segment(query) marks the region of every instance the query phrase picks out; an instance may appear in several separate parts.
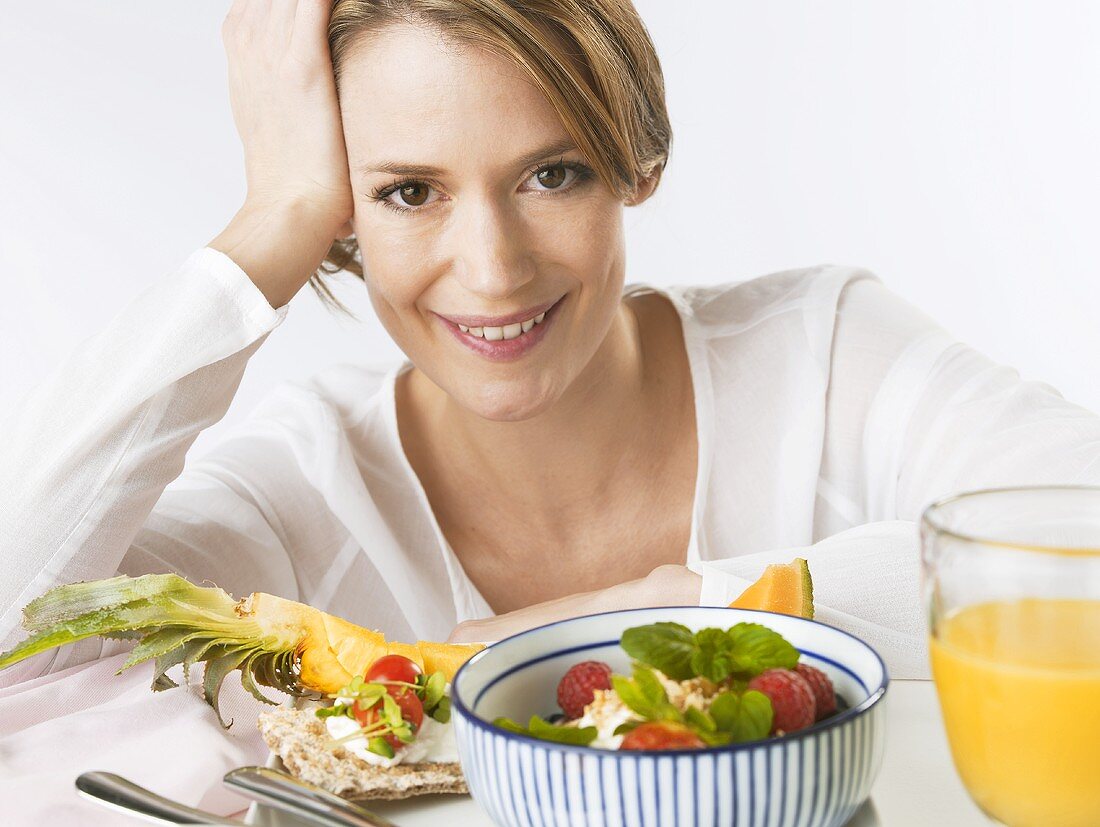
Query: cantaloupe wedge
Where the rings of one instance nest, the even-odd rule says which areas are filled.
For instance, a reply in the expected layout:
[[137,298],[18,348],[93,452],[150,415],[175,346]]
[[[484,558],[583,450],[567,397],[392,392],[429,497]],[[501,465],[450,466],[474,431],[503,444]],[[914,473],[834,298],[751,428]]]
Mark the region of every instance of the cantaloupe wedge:
[[775,564],[767,566],[762,576],[729,605],[733,608],[759,609],[812,619],[814,615],[812,579],[806,559],[797,558],[788,564]]

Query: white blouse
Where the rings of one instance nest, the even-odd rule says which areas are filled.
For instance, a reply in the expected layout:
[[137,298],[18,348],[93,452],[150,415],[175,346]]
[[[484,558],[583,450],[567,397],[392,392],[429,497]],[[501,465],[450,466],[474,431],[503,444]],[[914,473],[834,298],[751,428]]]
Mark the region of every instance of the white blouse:
[[[445,639],[459,621],[493,614],[445,540],[399,441],[393,385],[408,361],[381,371],[354,365],[333,365],[308,381],[280,384],[206,456],[184,462],[198,432],[224,416],[249,359],[288,311],[272,308],[244,272],[226,255],[205,247],[142,293],[0,420],[0,651],[20,641],[20,607],[56,584],[128,574],[175,571],[196,582],[211,581],[237,596],[260,590],[305,602],[401,640]],[[928,676],[915,521],[929,501],[960,490],[1016,484],[1100,482],[1100,418],[959,343],[865,271],[827,265],[711,287],[626,287],[627,294],[653,290],[668,296],[680,314],[694,388],[699,460],[690,540],[680,559],[703,576],[702,605],[725,605],[770,562],[807,557],[813,574],[818,618],[860,635],[880,651],[894,677]],[[74,771],[102,751],[103,735],[132,745],[154,729],[177,742],[221,745],[195,754],[192,775],[160,777],[160,790],[197,803],[221,775],[197,768],[263,761],[263,747],[247,727],[224,734],[200,698],[183,690],[151,695],[139,676],[107,677],[121,663],[124,644],[92,639],[0,672],[0,794],[42,816],[31,800],[61,794],[58,778],[27,784],[63,750]],[[142,725],[132,732],[103,711],[121,706],[141,710]],[[137,780],[154,770],[131,748],[116,756]],[[259,710],[229,682],[230,707],[245,719]]]

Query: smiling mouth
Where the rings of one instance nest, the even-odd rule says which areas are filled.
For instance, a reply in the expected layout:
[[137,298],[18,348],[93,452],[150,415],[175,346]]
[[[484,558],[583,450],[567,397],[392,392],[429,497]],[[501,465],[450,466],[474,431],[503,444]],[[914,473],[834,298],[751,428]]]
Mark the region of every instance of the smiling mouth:
[[530,332],[537,326],[543,324],[547,316],[557,307],[561,300],[559,299],[547,309],[524,320],[501,326],[469,326],[457,323],[453,323],[462,333],[474,338],[483,339],[487,341],[507,341],[519,338]]
[[514,339],[528,332],[536,325],[541,324],[544,320],[547,313],[543,312],[530,319],[500,327],[467,327],[461,324],[457,326],[462,332],[478,338],[483,338],[489,341],[509,340]]

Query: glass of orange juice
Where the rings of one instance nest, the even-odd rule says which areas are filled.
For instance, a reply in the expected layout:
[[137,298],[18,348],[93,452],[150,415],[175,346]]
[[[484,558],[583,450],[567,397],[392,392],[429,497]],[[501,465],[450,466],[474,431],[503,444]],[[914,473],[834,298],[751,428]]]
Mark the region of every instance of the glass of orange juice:
[[929,614],[932,670],[955,767],[971,796],[989,817],[1009,827],[1097,827],[1100,823],[1100,488],[1046,487],[991,490],[961,494],[928,507],[921,519],[924,595]]

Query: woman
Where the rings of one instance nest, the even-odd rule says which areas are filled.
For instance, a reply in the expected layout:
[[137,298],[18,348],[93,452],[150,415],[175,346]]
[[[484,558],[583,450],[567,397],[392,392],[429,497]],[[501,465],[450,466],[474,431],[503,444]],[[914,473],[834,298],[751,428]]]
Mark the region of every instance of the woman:
[[[627,0],[471,3],[466,0],[336,0],[296,0],[235,0],[223,27],[234,115],[245,149],[248,197],[227,228],[172,275],[149,288],[36,389],[6,422],[0,519],[7,576],[0,584],[2,649],[17,641],[20,606],[58,582],[170,570],[242,594],[258,589],[297,599],[402,639],[488,640],[563,616],[630,606],[728,602],[768,561],[810,557],[821,618],[856,631],[880,648],[895,676],[925,675],[913,521],[925,503],[948,492],[993,484],[1100,481],[1100,419],[957,343],[862,271],[830,267],[776,274],[741,284],[662,291],[625,283],[622,210],[651,196],[668,159],[671,138],[657,55]],[[383,375],[344,365],[276,390],[230,438],[182,472],[186,451],[199,432],[223,416],[250,358],[321,264],[361,274],[378,316],[409,360]],[[9,685],[113,653],[121,645],[86,642],[0,675]]]

